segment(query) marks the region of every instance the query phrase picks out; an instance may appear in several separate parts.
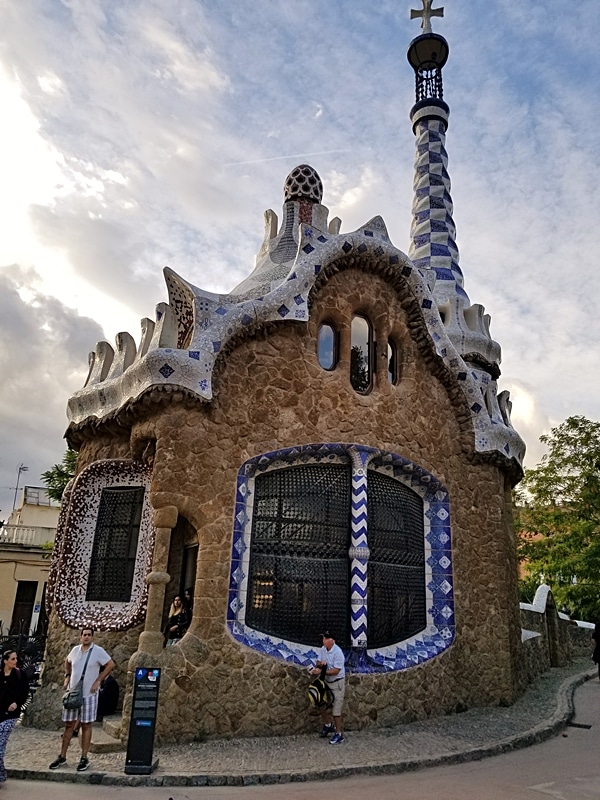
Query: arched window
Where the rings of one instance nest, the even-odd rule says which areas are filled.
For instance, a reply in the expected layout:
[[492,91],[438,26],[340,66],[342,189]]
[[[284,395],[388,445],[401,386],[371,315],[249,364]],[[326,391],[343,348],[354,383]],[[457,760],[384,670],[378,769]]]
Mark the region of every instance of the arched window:
[[238,641],[261,652],[298,665],[313,663],[319,631],[332,627],[340,647],[353,650],[358,660],[350,671],[394,671],[406,669],[435,657],[451,645],[455,636],[450,511],[447,489],[431,474],[401,456],[356,445],[316,444],[259,454],[243,464],[239,470],[227,616],[229,630]]
[[350,378],[353,388],[360,393],[368,393],[372,386],[372,355],[373,351],[372,340],[372,327],[367,319],[358,315],[352,317],[351,330],[351,349]]
[[[352,475],[349,464],[309,464],[279,469],[257,476],[255,483],[245,622],[252,628],[294,642],[313,645],[316,632],[328,625],[336,630],[336,639],[342,648],[350,645],[349,621],[351,604],[348,555],[351,542]],[[366,484],[368,514],[367,533],[371,554],[366,577],[368,600],[369,647],[375,648],[403,641],[426,627],[425,548],[422,498],[409,487],[390,477],[369,468]]]
[[337,332],[331,324],[327,323],[320,324],[318,333],[317,352],[319,364],[326,370],[331,370],[335,368],[338,360],[338,337]]

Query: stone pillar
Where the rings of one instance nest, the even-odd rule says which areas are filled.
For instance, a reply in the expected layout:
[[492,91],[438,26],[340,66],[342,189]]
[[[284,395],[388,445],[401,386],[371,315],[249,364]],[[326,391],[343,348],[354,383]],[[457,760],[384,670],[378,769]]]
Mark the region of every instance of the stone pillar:
[[154,510],[154,524],[156,529],[152,568],[146,579],[148,586],[148,600],[144,631],[140,635],[138,650],[155,654],[162,652],[163,646],[163,635],[161,630],[162,612],[164,604],[165,588],[170,580],[170,576],[167,572],[168,561],[172,528],[177,524],[178,510],[176,506],[167,506]]

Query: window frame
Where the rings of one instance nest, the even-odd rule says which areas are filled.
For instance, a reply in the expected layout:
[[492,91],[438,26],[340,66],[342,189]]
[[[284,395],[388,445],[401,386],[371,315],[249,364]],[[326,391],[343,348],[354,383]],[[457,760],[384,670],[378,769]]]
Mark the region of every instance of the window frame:
[[[372,390],[374,385],[375,363],[375,352],[374,331],[372,323],[366,314],[358,312],[354,312],[351,317],[350,324],[350,372],[349,377],[352,387],[358,394],[365,395],[369,394]],[[355,343],[354,332],[354,322],[362,319],[367,328],[367,336],[366,347],[360,349],[366,349],[366,367],[368,378],[363,389],[355,384],[354,375],[355,365],[355,347],[360,347],[360,345]]]
[[[311,646],[259,631],[247,624],[245,612],[249,594],[249,564],[252,540],[252,527],[255,478],[263,472],[305,463],[319,463],[325,460],[331,463],[346,463],[352,450],[369,459],[369,468],[393,477],[416,492],[423,500],[424,571],[426,620],[424,629],[404,641],[380,647],[363,649],[354,660],[350,671],[367,672],[401,671],[434,658],[453,644],[455,635],[450,512],[450,503],[447,490],[431,473],[399,455],[359,445],[337,444],[311,444],[261,454],[245,462],[238,472],[227,617],[228,630],[238,642],[262,653],[299,665],[308,665],[314,657],[318,642]],[[346,648],[347,655],[355,649]]]
[[[145,493],[145,486],[106,486],[101,491],[86,590],[86,602],[129,602],[131,597]],[[119,523],[115,518],[118,511],[118,503],[113,502],[111,508],[107,508],[119,495],[123,496],[128,492],[133,500],[128,511],[129,520],[125,523]],[[112,573],[124,560],[125,566],[122,585],[113,587],[107,582],[106,573]],[[114,552],[119,545],[119,529],[127,528],[126,539],[121,543],[126,545],[119,554]],[[101,555],[102,548],[106,551],[106,555]]]
[[[76,476],[66,492],[59,518],[48,583],[48,595],[59,618],[69,627],[79,627],[84,624],[104,630],[121,631],[142,623],[145,618],[148,590],[146,576],[151,571],[153,551],[156,530],[153,523],[153,509],[150,502],[151,465],[126,459],[106,459],[91,463]],[[88,577],[101,494],[106,486],[142,486],[146,488],[136,555],[132,592],[129,602],[86,600]]]
[[[322,369],[330,372],[335,370],[339,362],[339,331],[333,323],[327,320],[323,320],[319,325],[317,333],[317,360]],[[329,329],[331,332],[332,343],[331,344],[331,349],[332,353],[330,366],[326,366],[323,362],[321,355],[321,334],[325,329]]]

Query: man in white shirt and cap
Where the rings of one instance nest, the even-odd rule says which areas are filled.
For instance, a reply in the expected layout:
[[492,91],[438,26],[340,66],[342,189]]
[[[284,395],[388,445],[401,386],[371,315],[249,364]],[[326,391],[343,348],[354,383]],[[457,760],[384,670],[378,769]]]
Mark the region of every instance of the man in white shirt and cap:
[[328,744],[336,745],[344,742],[342,723],[342,710],[345,693],[345,659],[342,649],[337,645],[331,632],[327,630],[321,634],[322,640],[322,645],[316,665],[312,671],[313,675],[320,675],[322,667],[326,667],[324,678],[327,685],[332,692],[334,698],[332,707],[320,710],[323,726],[319,736],[326,738],[333,734]]

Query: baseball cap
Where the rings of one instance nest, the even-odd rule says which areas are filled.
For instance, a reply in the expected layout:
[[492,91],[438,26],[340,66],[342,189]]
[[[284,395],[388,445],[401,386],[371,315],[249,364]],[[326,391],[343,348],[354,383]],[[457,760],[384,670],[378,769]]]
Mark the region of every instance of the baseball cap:
[[335,638],[329,630],[325,630],[325,631],[321,633],[321,637],[324,638],[334,639]]

